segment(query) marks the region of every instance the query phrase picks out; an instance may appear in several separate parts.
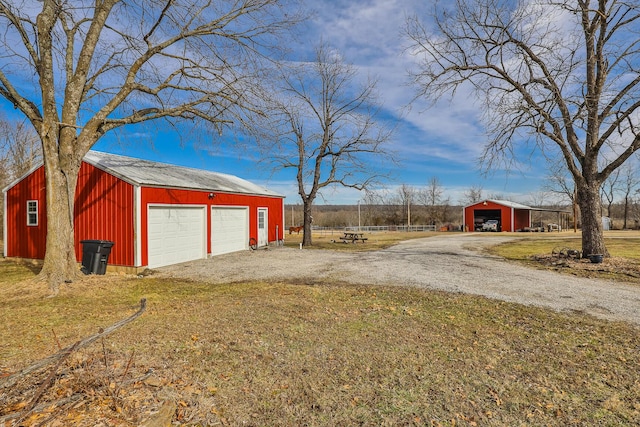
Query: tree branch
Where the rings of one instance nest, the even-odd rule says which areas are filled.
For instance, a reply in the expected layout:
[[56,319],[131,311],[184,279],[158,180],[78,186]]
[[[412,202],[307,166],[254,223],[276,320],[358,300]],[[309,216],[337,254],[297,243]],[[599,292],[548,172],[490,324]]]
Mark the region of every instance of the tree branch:
[[4,378],[0,378],[0,388],[7,388],[12,386],[22,378],[42,368],[68,356],[72,352],[87,346],[99,339],[107,336],[141,316],[146,309],[146,297],[140,300],[140,307],[136,313],[104,329],[101,329],[98,333],[83,339],[69,346],[64,348],[56,353],[29,366],[15,373]]

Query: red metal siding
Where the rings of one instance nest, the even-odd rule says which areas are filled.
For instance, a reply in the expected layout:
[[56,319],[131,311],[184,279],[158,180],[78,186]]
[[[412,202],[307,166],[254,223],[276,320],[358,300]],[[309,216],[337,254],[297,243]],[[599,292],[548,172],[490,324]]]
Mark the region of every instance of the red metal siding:
[[500,209],[501,213],[501,231],[508,232],[514,231],[512,228],[512,208],[504,206],[496,205]]
[[[215,197],[209,198],[210,191],[173,189],[143,187],[141,193],[142,224],[141,225],[142,265],[148,265],[148,225],[146,219],[149,204],[186,205],[192,205],[207,206],[207,229],[210,234],[211,212],[211,206],[249,206],[249,236],[257,239],[257,211],[259,207],[268,209],[268,220],[269,224],[268,237],[269,242],[283,239],[284,216],[282,198],[213,192]],[[211,253],[211,238],[207,234],[207,253]],[[276,237],[276,226],[278,226],[278,234]]]
[[[41,167],[7,191],[7,227],[5,241],[7,256],[35,259],[43,259],[45,251],[46,227],[46,199],[44,167]],[[38,200],[38,226],[27,226],[27,200]]]
[[516,209],[515,212],[515,221],[514,219],[515,224],[514,226],[515,230],[513,231],[523,230],[526,228],[531,227],[530,216],[530,211],[522,209]]
[[471,206],[463,208],[463,220],[465,228],[465,231],[473,232],[474,230],[474,217],[473,208],[474,207]]
[[[134,249],[133,186],[84,162],[80,170],[75,200],[75,248],[77,260],[82,261],[82,249],[80,241],[86,239],[109,240],[115,243],[109,258],[110,265],[134,266]],[[43,259],[45,255],[47,226],[46,219],[46,201],[44,167],[41,167],[18,183],[7,192],[7,256],[36,259]],[[38,200],[39,218],[39,226],[26,226],[26,206],[27,200]]]
[[[82,257],[82,246],[79,241],[90,239],[114,241],[114,245],[109,258],[109,265],[135,266],[135,245],[136,229],[134,186],[84,162],[79,173],[75,204],[75,246],[78,262]],[[44,167],[41,167],[7,191],[7,235],[5,240],[7,256],[38,259],[43,259],[45,254],[46,228],[46,205]],[[268,238],[270,242],[283,239],[284,211],[282,197],[273,197],[230,194],[215,192],[215,198],[209,199],[210,191],[202,191],[158,188],[142,188],[141,193],[141,258],[142,265],[147,265],[147,235],[148,231],[146,217],[149,204],[194,205],[207,205],[207,228],[211,220],[211,206],[249,206],[249,236],[257,239],[257,208],[268,208],[268,219],[269,223]],[[38,200],[39,222],[38,226],[27,227],[27,200]],[[207,235],[207,252],[211,252],[210,239]]]
[[87,163],[83,163],[80,170],[76,194],[75,209],[75,241],[78,260],[82,258],[82,240],[108,240],[114,242],[109,259],[109,265],[134,266],[134,227],[135,223],[134,214],[134,186]]

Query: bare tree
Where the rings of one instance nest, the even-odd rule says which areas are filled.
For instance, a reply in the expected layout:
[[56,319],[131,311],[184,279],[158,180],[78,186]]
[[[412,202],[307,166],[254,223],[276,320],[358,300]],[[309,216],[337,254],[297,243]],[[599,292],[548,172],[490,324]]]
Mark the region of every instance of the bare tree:
[[544,206],[546,198],[546,193],[542,191],[538,191],[533,193],[529,195],[529,202],[530,206],[536,207],[540,207]]
[[42,152],[39,137],[30,125],[21,121],[11,121],[0,118],[0,165],[2,165],[2,170],[0,173],[5,175],[4,181],[0,181],[0,189],[6,185],[8,180],[19,178],[37,164],[42,158]]
[[359,208],[361,212],[361,225],[380,225],[380,209],[383,204],[382,199],[378,193],[370,189],[365,189],[364,194],[359,203]]
[[411,206],[418,203],[419,198],[417,189],[413,187],[406,184],[402,184],[397,190],[396,197],[395,197],[397,201],[396,204],[401,207],[402,217],[406,225],[410,227],[412,223],[411,220],[412,217]]
[[535,140],[541,152],[551,157],[560,156],[574,181],[582,218],[582,248],[585,254],[607,254],[600,215],[600,187],[606,178],[640,148],[640,72],[640,40],[637,36],[640,29],[640,6],[637,1],[596,0],[545,0],[512,2],[497,0],[457,0],[454,4],[436,3],[429,28],[417,18],[408,20],[407,31],[413,43],[412,50],[422,61],[413,76],[420,97],[434,99],[462,88],[471,88],[484,105],[484,117],[490,137],[482,159],[490,165],[502,157],[508,158],[523,141]]
[[566,201],[566,203],[573,204],[575,197],[575,189],[569,173],[564,166],[564,164],[559,162],[549,162],[548,166],[549,172],[542,186],[544,191],[554,195],[560,200],[558,204],[562,204],[562,201]]
[[[13,180],[17,179],[37,164],[41,159],[41,146],[38,136],[30,125],[23,123],[25,122],[12,121],[0,118],[0,189],[5,188]],[[0,208],[0,224],[2,224],[4,219],[4,210]],[[0,227],[0,237],[3,237],[4,227]]]
[[470,205],[478,202],[483,199],[483,191],[482,187],[478,186],[472,186],[465,190],[462,197],[460,201],[461,201],[463,205]]
[[363,199],[364,206],[369,216],[368,225],[398,225],[401,221],[401,215],[397,210],[397,206],[396,195],[387,189],[372,190],[365,190],[365,196]]
[[164,119],[171,123],[183,120],[211,125],[218,133],[232,120],[241,119],[236,109],[253,108],[246,95],[259,77],[260,58],[279,42],[273,37],[297,20],[296,12],[282,0],[227,0],[197,2],[182,0],[160,2],[152,0],[127,1],[123,0],[79,1],[43,0],[39,3],[0,0],[0,45],[3,50],[3,65],[0,71],[0,95],[25,115],[38,134],[42,144],[46,182],[47,204],[47,230],[46,255],[40,277],[48,282],[53,291],[63,280],[71,280],[79,274],[74,249],[73,210],[78,173],[83,157],[102,136],[123,126]]
[[436,176],[431,177],[429,181],[425,187],[419,191],[418,198],[425,206],[435,206],[441,203],[444,190],[440,181]]
[[303,203],[304,217],[304,229],[303,246],[312,245],[311,227],[312,223],[311,209],[316,198],[323,189],[338,186],[364,190],[383,176],[372,168],[372,159],[382,156],[390,160],[390,153],[384,148],[392,132],[378,120],[379,109],[375,95],[375,81],[368,81],[358,88],[356,69],[345,63],[339,54],[323,43],[316,48],[314,61],[282,70],[282,75],[275,90],[266,97],[268,116],[258,117],[253,129],[258,143],[262,148],[264,161],[268,162],[276,169],[291,169],[295,171],[299,194]]
[[623,229],[627,229],[630,210],[633,204],[632,194],[640,184],[640,180],[637,174],[636,165],[628,163],[626,163],[622,170],[622,175],[623,175],[621,187],[623,199]]
[[439,222],[444,222],[450,202],[448,198],[444,199],[444,189],[440,181],[437,177],[432,177],[424,188],[418,191],[417,198],[422,205],[426,207],[427,212],[427,223],[434,225]]
[[612,218],[612,207],[619,189],[620,185],[621,173],[622,169],[619,168],[614,171],[606,178],[602,184],[601,189],[601,198],[606,202],[603,206],[603,208],[606,207],[606,215],[610,218]]
[[631,219],[633,219],[634,229],[638,229],[640,226],[640,189],[636,189],[634,192],[635,196],[630,198],[629,210]]
[[[3,153],[0,157],[0,189],[3,189],[10,183],[11,179],[10,169],[11,167],[8,156]],[[0,209],[0,218],[3,218],[4,213],[4,209]],[[2,137],[0,134],[0,138]],[[0,153],[2,153],[1,149]]]
[[[10,126],[8,122],[4,120],[0,120],[0,189],[2,189],[12,180],[12,168],[13,168],[10,154],[11,146],[9,140]],[[4,214],[4,211],[0,209],[0,214]]]

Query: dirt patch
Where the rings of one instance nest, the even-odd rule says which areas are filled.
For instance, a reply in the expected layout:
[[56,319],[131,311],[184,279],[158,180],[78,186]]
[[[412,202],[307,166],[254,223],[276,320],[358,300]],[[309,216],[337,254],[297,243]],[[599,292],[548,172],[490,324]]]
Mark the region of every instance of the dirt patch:
[[600,263],[593,263],[587,259],[578,259],[570,257],[560,257],[553,255],[538,255],[531,257],[532,264],[542,268],[549,269],[582,277],[601,279],[622,280],[634,283],[640,284],[640,264],[636,261],[620,257],[610,257],[606,258]]

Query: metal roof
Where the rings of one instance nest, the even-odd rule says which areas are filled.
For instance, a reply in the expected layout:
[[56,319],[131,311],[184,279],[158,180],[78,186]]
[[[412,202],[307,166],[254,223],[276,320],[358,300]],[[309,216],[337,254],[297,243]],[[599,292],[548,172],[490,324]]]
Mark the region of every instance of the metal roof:
[[82,160],[96,167],[135,185],[144,186],[164,187],[233,193],[279,197],[284,196],[248,181],[232,175],[156,162],[90,150]]
[[476,202],[466,206],[464,206],[465,209],[469,207],[479,205],[488,202],[490,202],[508,207],[515,209],[528,209],[530,210],[535,209],[528,206],[514,202],[510,201],[502,200],[489,199],[480,202]]
[[[537,207],[532,207],[515,202],[503,200],[487,199],[486,202],[490,202],[501,205],[511,208],[515,209],[519,209],[535,211],[554,212],[567,213],[571,212],[564,209],[543,208]],[[463,207],[464,209],[484,203],[485,202],[477,202]]]
[[505,206],[516,209],[532,209],[531,207],[518,203],[510,201],[502,200],[488,200],[488,201]]

